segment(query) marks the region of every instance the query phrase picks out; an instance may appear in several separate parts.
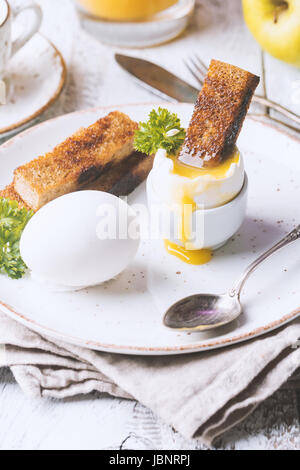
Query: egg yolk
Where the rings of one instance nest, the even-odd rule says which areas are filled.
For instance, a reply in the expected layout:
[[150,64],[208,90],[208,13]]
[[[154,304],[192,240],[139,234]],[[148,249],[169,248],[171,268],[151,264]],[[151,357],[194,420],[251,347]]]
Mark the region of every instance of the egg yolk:
[[[211,260],[212,256],[212,251],[208,249],[193,250],[184,248],[191,239],[192,231],[191,223],[192,219],[192,213],[197,209],[197,205],[194,200],[195,188],[190,182],[182,186],[182,193],[180,203],[179,232],[179,239],[184,246],[183,247],[175,243],[168,240],[163,241],[167,252],[177,257],[188,264],[200,265],[205,264]],[[188,178],[191,180],[200,176],[204,176],[208,175],[212,177],[216,180],[224,178],[233,163],[238,164],[240,156],[237,147],[232,155],[216,167],[208,168],[200,168],[187,165],[179,161],[176,156],[170,156],[174,164],[172,172],[177,175]]]
[[172,255],[175,256],[186,263],[196,265],[200,265],[208,263],[212,257],[212,251],[209,249],[192,250],[188,250],[168,240],[164,240],[164,245],[167,252]]
[[170,156],[174,164],[172,172],[177,175],[193,179],[199,176],[204,176],[208,175],[213,177],[215,179],[221,179],[225,177],[232,163],[238,164],[240,156],[237,147],[232,155],[223,162],[218,165],[219,166],[208,168],[200,168],[191,166],[183,163],[178,160],[177,156]]

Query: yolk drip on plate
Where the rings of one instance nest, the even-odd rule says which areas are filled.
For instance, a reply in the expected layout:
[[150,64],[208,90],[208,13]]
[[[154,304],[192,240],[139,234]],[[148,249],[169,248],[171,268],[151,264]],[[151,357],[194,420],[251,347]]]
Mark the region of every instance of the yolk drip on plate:
[[[181,246],[168,240],[163,241],[167,252],[177,257],[188,264],[200,265],[205,264],[211,260],[213,252],[209,249],[194,250],[185,248],[191,239],[192,231],[191,220],[192,222],[192,213],[198,208],[193,197],[195,190],[194,184],[189,183],[181,187],[182,193],[180,204],[179,231],[178,229],[179,239],[184,246]],[[181,163],[175,155],[170,157],[173,161],[173,168],[172,173],[192,180],[200,176],[209,176],[216,180],[224,178],[233,163],[238,164],[240,156],[237,148],[232,155],[216,167],[208,168],[199,168]]]
[[208,263],[212,257],[212,251],[209,249],[192,250],[188,250],[168,240],[164,240],[165,250],[170,254],[178,258],[186,263],[196,265],[200,265]]

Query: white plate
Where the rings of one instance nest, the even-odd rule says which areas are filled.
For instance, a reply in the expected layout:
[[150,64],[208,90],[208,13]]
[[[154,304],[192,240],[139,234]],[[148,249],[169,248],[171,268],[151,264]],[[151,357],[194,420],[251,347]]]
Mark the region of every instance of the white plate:
[[53,44],[45,37],[38,32],[12,59],[9,63],[6,77],[8,84],[8,97],[6,105],[0,105],[0,139],[6,138],[17,130],[26,127],[42,113],[57,99],[61,92],[66,78],[66,68],[63,57]]
[[[50,293],[28,278],[16,281],[0,276],[0,296],[3,311],[16,320],[43,334],[93,349],[132,354],[176,354],[211,349],[241,341],[257,336],[277,327],[300,314],[300,243],[296,242],[272,257],[254,273],[246,285],[243,295],[244,313],[237,322],[226,327],[209,333],[186,334],[168,330],[162,324],[163,313],[170,304],[183,296],[198,292],[222,292],[229,288],[244,267],[260,253],[279,239],[300,221],[300,141],[270,127],[248,118],[239,139],[239,145],[245,156],[245,164],[249,179],[249,204],[247,217],[238,234],[223,248],[216,252],[212,262],[203,266],[190,266],[167,254],[159,242],[143,242],[134,263],[116,279],[102,286],[71,293]],[[80,127],[88,125],[111,110],[107,107],[69,114],[44,123],[22,133],[0,147],[0,187],[11,181],[14,168],[49,150]],[[145,119],[154,104],[124,106],[119,108],[137,120]],[[193,106],[185,104],[175,105],[165,104],[169,109],[178,113],[184,125],[188,123]],[[146,200],[144,183],[130,197],[130,202]]]

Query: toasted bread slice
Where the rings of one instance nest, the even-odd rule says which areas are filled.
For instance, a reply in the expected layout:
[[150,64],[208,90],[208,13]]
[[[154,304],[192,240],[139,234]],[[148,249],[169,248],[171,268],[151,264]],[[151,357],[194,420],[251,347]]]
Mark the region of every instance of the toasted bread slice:
[[[152,168],[154,159],[154,155],[149,156],[138,152],[133,152],[129,157],[115,165],[109,170],[94,181],[80,188],[83,190],[91,189],[109,192],[117,196],[124,196],[128,195],[142,183],[147,177]],[[24,207],[27,209],[31,209],[21,198],[14,188],[14,184],[12,183],[0,192],[0,196],[18,202],[20,208]]]
[[105,173],[113,166],[129,156],[132,152],[134,135],[138,125],[123,113],[116,111],[109,114],[87,128],[81,129],[62,143],[56,146],[53,151],[30,162],[16,169],[14,173],[14,188],[23,200],[35,211],[50,201],[64,194],[78,190],[97,179],[100,175]]
[[155,155],[146,155],[136,151],[133,155],[132,160],[126,172],[124,170],[123,177],[117,180],[109,192],[117,196],[127,196],[133,191],[145,180],[152,169]]
[[0,197],[9,199],[18,203],[20,209],[21,208],[31,209],[22,199],[19,195],[15,190],[14,185],[15,184],[11,183],[2,190],[0,190]]
[[232,65],[212,59],[202,89],[196,102],[194,112],[187,131],[186,137],[179,156],[179,160],[187,164],[198,167],[211,167],[216,166],[232,152],[239,134],[254,92],[259,82],[259,77],[251,73]]
[[126,196],[128,195],[145,180],[153,166],[154,155],[146,155],[137,151],[134,152],[125,160],[116,165],[106,173],[100,176],[98,179],[84,187],[83,189],[99,190],[109,192],[117,196]]

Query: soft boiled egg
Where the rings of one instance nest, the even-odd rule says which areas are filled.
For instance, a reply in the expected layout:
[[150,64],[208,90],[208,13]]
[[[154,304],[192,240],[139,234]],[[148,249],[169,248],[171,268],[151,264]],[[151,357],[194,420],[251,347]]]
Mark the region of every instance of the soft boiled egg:
[[240,191],[244,182],[244,164],[242,155],[236,147],[233,154],[227,158],[224,162],[215,167],[209,168],[202,168],[194,167],[181,163],[177,157],[169,157],[164,149],[159,149],[155,156],[153,168],[150,175],[153,179],[153,189],[159,196],[162,202],[168,204],[179,203],[177,204],[191,203],[206,209],[214,208],[222,205],[233,199]]
[[52,201],[40,209],[32,218],[27,225],[22,235],[20,243],[20,250],[22,258],[30,270],[34,278],[51,285],[74,288],[79,288],[96,285],[106,281],[116,276],[125,269],[135,256],[139,245],[139,231],[137,217],[135,213],[126,202],[111,194],[99,191],[81,191],[65,195]]
[[[176,220],[175,228],[171,223],[169,233],[164,238],[164,242],[167,252],[190,264],[205,264],[211,259],[212,251],[217,246],[206,246],[204,235],[205,211],[223,206],[233,200],[240,192],[244,184],[245,176],[243,158],[236,146],[233,153],[216,167],[202,168],[190,166],[180,162],[177,156],[169,156],[164,149],[159,149],[155,156],[153,167],[148,177],[147,184],[148,203],[155,206],[158,202],[164,209],[164,220]],[[198,231],[193,234],[193,227],[198,227]]]

